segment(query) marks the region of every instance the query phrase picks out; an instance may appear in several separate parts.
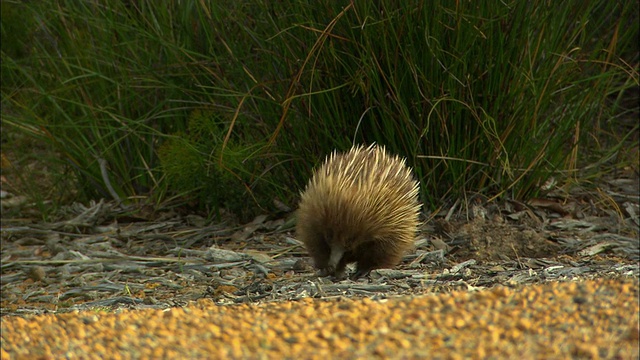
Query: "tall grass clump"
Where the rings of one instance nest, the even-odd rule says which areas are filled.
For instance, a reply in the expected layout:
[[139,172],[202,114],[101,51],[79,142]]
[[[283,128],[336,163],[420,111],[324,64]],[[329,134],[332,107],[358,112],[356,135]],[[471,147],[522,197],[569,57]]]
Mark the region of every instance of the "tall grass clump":
[[10,3],[28,20],[26,29],[2,15],[2,27],[16,26],[26,40],[2,49],[2,88],[3,124],[52,144],[56,157],[75,171],[81,191],[86,197],[109,196],[124,200],[150,194],[158,201],[177,193],[211,208],[225,207],[249,215],[258,208],[270,209],[275,198],[293,202],[313,166],[333,148],[346,149],[353,143],[378,141],[407,157],[422,183],[423,199],[432,208],[445,199],[471,192],[522,199],[534,195],[550,176],[577,174],[584,139],[604,124],[610,124],[626,91],[638,85],[638,56],[634,49],[638,31],[638,6],[637,2],[583,1],[545,2],[395,1],[243,2],[167,1],[161,6],[150,0],[131,2],[57,0],[53,2]]
[[333,14],[334,23],[317,30],[319,50],[301,53],[309,62],[304,84],[309,114],[303,126],[316,134],[325,134],[347,146],[349,139],[384,142],[410,158],[421,180],[425,201],[438,203],[443,197],[474,191],[522,199],[535,194],[552,174],[574,174],[578,169],[576,153],[582,141],[595,124],[611,118],[615,109],[610,100],[638,84],[637,52],[626,60],[620,58],[622,53],[635,47],[638,28],[637,4],[614,2],[480,2],[414,1],[409,3],[353,1],[349,6],[320,10],[319,14]]

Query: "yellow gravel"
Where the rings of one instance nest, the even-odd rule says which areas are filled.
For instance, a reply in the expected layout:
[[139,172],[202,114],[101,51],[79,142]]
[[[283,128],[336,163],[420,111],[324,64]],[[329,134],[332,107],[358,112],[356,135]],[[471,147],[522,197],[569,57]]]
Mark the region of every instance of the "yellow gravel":
[[476,292],[459,292],[383,301],[341,299],[337,302],[308,299],[293,302],[253,305],[217,306],[207,299],[189,307],[164,310],[108,311],[89,311],[57,315],[44,315],[27,318],[3,316],[1,324],[2,359],[27,359],[92,358],[101,359],[154,358],[347,359],[359,358],[444,359],[483,358],[527,359],[532,358],[637,359],[639,348],[638,279],[603,279],[575,282],[551,283],[513,289],[502,287]]

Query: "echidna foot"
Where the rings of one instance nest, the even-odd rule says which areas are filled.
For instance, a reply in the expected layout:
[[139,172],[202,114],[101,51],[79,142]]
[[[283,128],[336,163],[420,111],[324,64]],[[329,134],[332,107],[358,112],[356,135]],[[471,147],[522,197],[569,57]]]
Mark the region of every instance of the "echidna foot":
[[321,268],[319,269],[318,274],[319,276],[324,277],[332,275],[335,273],[335,267],[333,266],[326,266],[328,267]]

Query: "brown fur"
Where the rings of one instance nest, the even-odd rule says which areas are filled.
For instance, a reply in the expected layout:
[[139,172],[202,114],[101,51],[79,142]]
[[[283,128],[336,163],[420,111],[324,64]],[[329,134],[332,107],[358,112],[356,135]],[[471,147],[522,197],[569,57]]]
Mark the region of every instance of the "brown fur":
[[388,154],[382,146],[372,145],[368,147],[357,146],[345,153],[333,152],[315,172],[302,194],[297,216],[297,236],[305,245],[321,275],[333,275],[337,278],[344,278],[346,264],[354,262],[358,263],[355,278],[368,274],[372,269],[393,267],[399,263],[403,257],[413,246],[419,221],[418,183],[414,178],[404,159]]

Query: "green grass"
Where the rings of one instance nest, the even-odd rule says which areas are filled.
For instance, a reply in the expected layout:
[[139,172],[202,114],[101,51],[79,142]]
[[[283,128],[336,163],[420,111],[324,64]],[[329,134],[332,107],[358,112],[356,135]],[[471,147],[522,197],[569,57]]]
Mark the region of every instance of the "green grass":
[[606,144],[599,140],[595,156],[604,159],[616,152],[626,135],[638,130],[617,125],[618,115],[637,111],[637,102],[624,109],[629,90],[638,87],[638,6],[637,2],[571,1],[549,3],[515,2],[388,1],[318,2],[313,3],[168,1],[161,6],[151,1],[126,2],[58,0],[52,3],[3,1],[2,29],[20,35],[2,41],[2,126],[13,131],[20,131],[52,146],[51,160],[74,172],[81,197],[109,197],[131,202],[146,197],[158,202],[178,195],[211,210],[227,208],[247,218],[258,212],[273,211],[274,198],[293,204],[313,167],[333,148],[346,149],[353,143],[380,142],[409,160],[422,184],[422,198],[429,209],[470,192],[520,199],[540,194],[540,186],[552,175],[572,182],[591,175],[584,170],[594,158],[582,154],[604,135],[617,140]]

